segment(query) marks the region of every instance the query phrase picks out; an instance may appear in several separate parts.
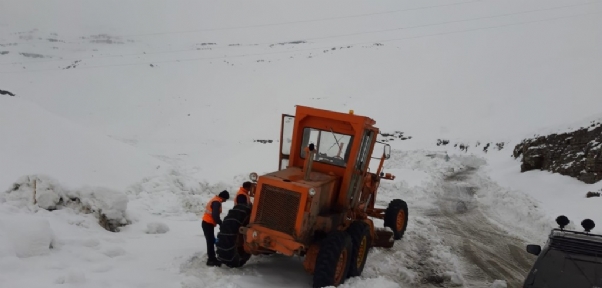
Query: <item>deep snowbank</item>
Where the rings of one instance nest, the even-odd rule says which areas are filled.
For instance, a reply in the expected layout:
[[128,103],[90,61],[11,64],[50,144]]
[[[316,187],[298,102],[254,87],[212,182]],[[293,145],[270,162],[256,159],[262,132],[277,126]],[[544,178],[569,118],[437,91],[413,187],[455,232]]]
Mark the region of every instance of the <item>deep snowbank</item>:
[[141,210],[162,217],[177,217],[194,214],[199,215],[204,211],[206,203],[213,196],[224,190],[229,190],[232,200],[238,187],[221,182],[214,184],[206,182],[202,182],[178,170],[174,169],[165,174],[152,177],[146,177],[139,182],[131,185],[126,189],[126,193],[131,200],[135,201],[133,209],[135,211]]
[[[58,284],[68,284],[80,287],[130,287],[141,285],[148,287],[179,287],[180,278],[172,269],[174,265],[179,265],[179,258],[192,254],[203,247],[204,240],[198,217],[179,218],[174,220],[150,213],[136,205],[131,205],[127,196],[123,193],[105,188],[89,187],[74,189],[64,187],[57,181],[46,176],[33,175],[21,177],[8,191],[0,193],[0,272],[0,282],[9,287],[46,287]],[[131,211],[136,220],[121,228],[119,233],[113,233],[98,225],[100,220],[96,212],[103,211],[104,219],[114,218],[115,222],[128,220]],[[37,184],[35,198],[32,183],[35,179]],[[158,201],[156,205],[170,204]],[[42,208],[38,205],[44,206],[52,211]]]
[[126,214],[128,200],[125,194],[103,187],[84,187],[80,189],[72,190],[65,188],[55,180],[46,176],[34,175],[29,176],[23,176],[14,183],[11,188],[0,194],[0,202],[23,210],[35,212],[41,208],[50,211],[61,209],[71,209],[77,213],[92,214],[98,219],[100,225],[104,228],[110,231],[118,231],[120,226],[126,225],[128,221]]

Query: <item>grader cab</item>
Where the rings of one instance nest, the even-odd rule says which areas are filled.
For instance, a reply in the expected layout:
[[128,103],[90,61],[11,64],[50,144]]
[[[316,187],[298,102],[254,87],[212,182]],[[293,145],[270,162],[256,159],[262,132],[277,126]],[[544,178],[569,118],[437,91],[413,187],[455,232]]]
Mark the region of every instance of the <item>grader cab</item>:
[[[304,256],[304,267],[308,273],[313,274],[313,287],[338,286],[347,278],[361,275],[371,247],[392,247],[393,239],[400,240],[406,229],[408,218],[408,205],[401,199],[393,199],[386,208],[375,208],[378,187],[381,179],[395,179],[391,174],[382,172],[384,160],[390,158],[390,145],[377,141],[379,130],[371,118],[356,115],[352,112],[342,113],[302,106],[297,106],[295,115],[282,115],[279,170],[261,176],[251,172],[250,178],[254,183],[251,193],[254,197],[252,206],[237,205],[227,213],[218,233],[217,258],[228,267],[242,267],[253,255],[277,253],[292,256]],[[384,148],[380,157],[372,157],[377,142]],[[376,158],[379,162],[375,173],[369,172],[370,161]],[[376,228],[371,218],[384,220],[384,227]]]

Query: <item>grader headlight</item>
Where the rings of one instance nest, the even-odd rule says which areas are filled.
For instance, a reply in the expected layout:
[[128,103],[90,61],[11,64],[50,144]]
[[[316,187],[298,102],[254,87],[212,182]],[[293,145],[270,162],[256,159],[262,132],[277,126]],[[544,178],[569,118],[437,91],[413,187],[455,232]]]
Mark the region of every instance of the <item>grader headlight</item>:
[[251,181],[256,182],[257,182],[258,178],[258,174],[254,172],[253,172],[251,173],[250,173],[249,177]]
[[312,197],[316,194],[316,190],[314,188],[310,188],[309,191],[309,195]]

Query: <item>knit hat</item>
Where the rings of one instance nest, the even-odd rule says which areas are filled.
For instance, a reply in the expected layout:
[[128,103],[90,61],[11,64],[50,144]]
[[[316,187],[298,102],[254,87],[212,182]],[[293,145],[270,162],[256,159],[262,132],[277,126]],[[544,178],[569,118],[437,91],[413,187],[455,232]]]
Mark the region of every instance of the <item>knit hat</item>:
[[229,200],[229,192],[225,190],[221,191],[223,192],[220,192],[218,196],[222,198],[227,200],[228,198]]
[[251,182],[247,181],[243,183],[242,187],[248,190],[249,189],[251,188],[252,184]]

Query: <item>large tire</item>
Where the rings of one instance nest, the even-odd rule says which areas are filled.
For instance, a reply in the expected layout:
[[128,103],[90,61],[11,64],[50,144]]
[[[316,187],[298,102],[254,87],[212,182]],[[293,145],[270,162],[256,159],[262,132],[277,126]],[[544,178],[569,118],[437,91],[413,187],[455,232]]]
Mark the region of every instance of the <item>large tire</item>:
[[406,202],[399,199],[395,199],[390,202],[385,212],[384,222],[384,226],[389,228],[393,231],[395,240],[401,239],[406,231],[408,219],[408,207]]
[[404,204],[407,208],[407,205],[403,200],[399,199],[396,199],[392,200],[389,204],[389,206],[396,207],[402,207]]
[[366,262],[370,246],[372,245],[372,239],[370,231],[370,226],[366,223],[362,221],[355,221],[348,227],[347,232],[351,238],[353,247],[352,248],[348,277],[361,276]]
[[348,272],[352,247],[351,237],[345,232],[336,230],[332,232],[321,242],[319,251],[316,260],[313,278],[313,287],[316,288],[332,286],[337,286],[344,283]]
[[251,211],[247,205],[236,205],[233,209],[229,210],[228,214],[223,220],[218,233],[217,238],[216,250],[217,258],[220,262],[231,268],[237,268],[242,266],[250,259],[251,255],[244,250],[244,236],[239,232],[239,228],[248,224],[249,222]]

